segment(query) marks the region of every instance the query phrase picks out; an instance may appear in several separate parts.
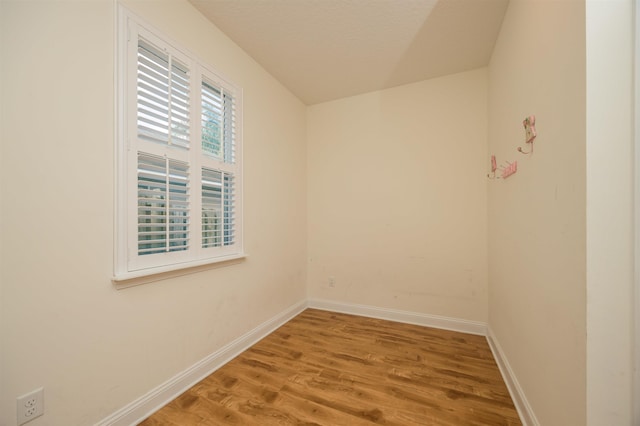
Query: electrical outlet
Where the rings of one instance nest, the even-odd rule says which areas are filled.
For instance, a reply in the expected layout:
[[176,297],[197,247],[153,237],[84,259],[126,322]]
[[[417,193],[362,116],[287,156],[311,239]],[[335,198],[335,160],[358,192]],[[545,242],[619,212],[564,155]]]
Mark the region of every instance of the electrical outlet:
[[335,277],[331,276],[328,279],[328,284],[330,288],[331,286],[331,288],[335,287]]
[[17,398],[17,414],[18,426],[28,422],[37,417],[43,415],[44,411],[44,388],[40,388]]

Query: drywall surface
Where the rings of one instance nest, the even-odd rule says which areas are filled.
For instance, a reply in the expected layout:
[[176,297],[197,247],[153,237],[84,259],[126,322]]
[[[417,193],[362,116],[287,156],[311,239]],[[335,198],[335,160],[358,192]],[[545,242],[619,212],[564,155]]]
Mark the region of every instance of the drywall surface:
[[2,358],[0,362],[0,425],[13,426],[16,422],[16,397],[43,385],[45,394],[45,415],[33,421],[32,425],[87,425],[96,423],[248,331],[305,298],[306,260],[306,117],[303,105],[185,1],[123,1],[131,10],[213,66],[244,90],[244,121],[245,247],[249,256],[244,262],[117,291],[112,283],[114,218],[114,73],[117,3],[111,0],[26,2],[8,0],[0,2],[1,83],[1,212],[0,317]]
[[308,107],[308,297],[480,321],[487,321],[486,161],[487,149],[487,70],[472,71],[316,105]]
[[632,420],[633,324],[634,246],[633,203],[633,93],[633,2],[629,0],[595,1],[588,0],[586,4],[587,74],[587,287],[587,424],[595,426],[607,424],[624,425],[638,424],[639,419]]
[[[498,340],[539,423],[543,425],[580,425],[586,422],[586,269],[585,90],[585,6],[583,1],[517,0],[510,2],[489,68],[489,151],[497,156],[498,162],[518,160],[518,172],[507,179],[492,181],[489,188],[489,325]],[[524,117],[536,115],[537,137],[532,155],[517,153],[517,146],[525,146]]]

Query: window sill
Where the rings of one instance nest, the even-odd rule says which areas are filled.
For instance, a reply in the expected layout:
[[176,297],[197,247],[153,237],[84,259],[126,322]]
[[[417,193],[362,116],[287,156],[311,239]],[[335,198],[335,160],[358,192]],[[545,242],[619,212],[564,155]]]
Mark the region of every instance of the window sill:
[[143,284],[195,273],[214,268],[222,267],[240,263],[249,256],[244,253],[236,254],[198,261],[181,264],[177,264],[164,267],[127,272],[115,274],[112,281],[117,289],[122,289]]

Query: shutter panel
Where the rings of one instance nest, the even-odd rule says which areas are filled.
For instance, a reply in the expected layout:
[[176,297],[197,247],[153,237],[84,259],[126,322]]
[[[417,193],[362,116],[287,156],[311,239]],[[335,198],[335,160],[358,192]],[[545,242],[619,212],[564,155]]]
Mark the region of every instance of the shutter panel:
[[188,148],[189,144],[189,101],[190,95],[188,67],[164,51],[157,48],[142,38],[138,39],[137,98],[137,119],[138,137],[154,142]]
[[189,246],[189,220],[190,216],[189,195],[189,167],[187,163],[168,159],[169,181],[169,251],[187,250]]
[[205,168],[202,171],[202,248],[215,247],[219,247],[222,241],[223,225],[222,203],[223,195],[222,172]]
[[189,175],[187,163],[139,152],[138,157],[138,254],[143,255],[184,250],[188,249],[189,243]]
[[222,94],[220,89],[216,88],[213,84],[203,80],[201,93],[202,99],[202,146],[203,152],[217,159],[222,159],[222,151],[223,147],[222,142],[223,117]]
[[234,244],[235,238],[234,179],[233,175],[221,171],[203,168],[202,173],[202,248],[226,246]]
[[202,131],[202,146],[203,152],[215,158],[228,164],[235,164],[235,102],[233,96],[222,88],[204,78],[202,84],[202,115],[201,119]]

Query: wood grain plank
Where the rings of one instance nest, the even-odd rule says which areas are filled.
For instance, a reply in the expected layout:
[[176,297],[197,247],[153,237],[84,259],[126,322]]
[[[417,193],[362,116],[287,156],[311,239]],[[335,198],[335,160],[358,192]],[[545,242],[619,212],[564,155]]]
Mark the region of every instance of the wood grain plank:
[[522,425],[484,337],[408,324],[311,309],[307,309],[296,317],[222,367],[140,424],[144,426],[165,425],[197,426],[220,425],[376,425],[399,426],[436,425],[449,426],[472,425]]

